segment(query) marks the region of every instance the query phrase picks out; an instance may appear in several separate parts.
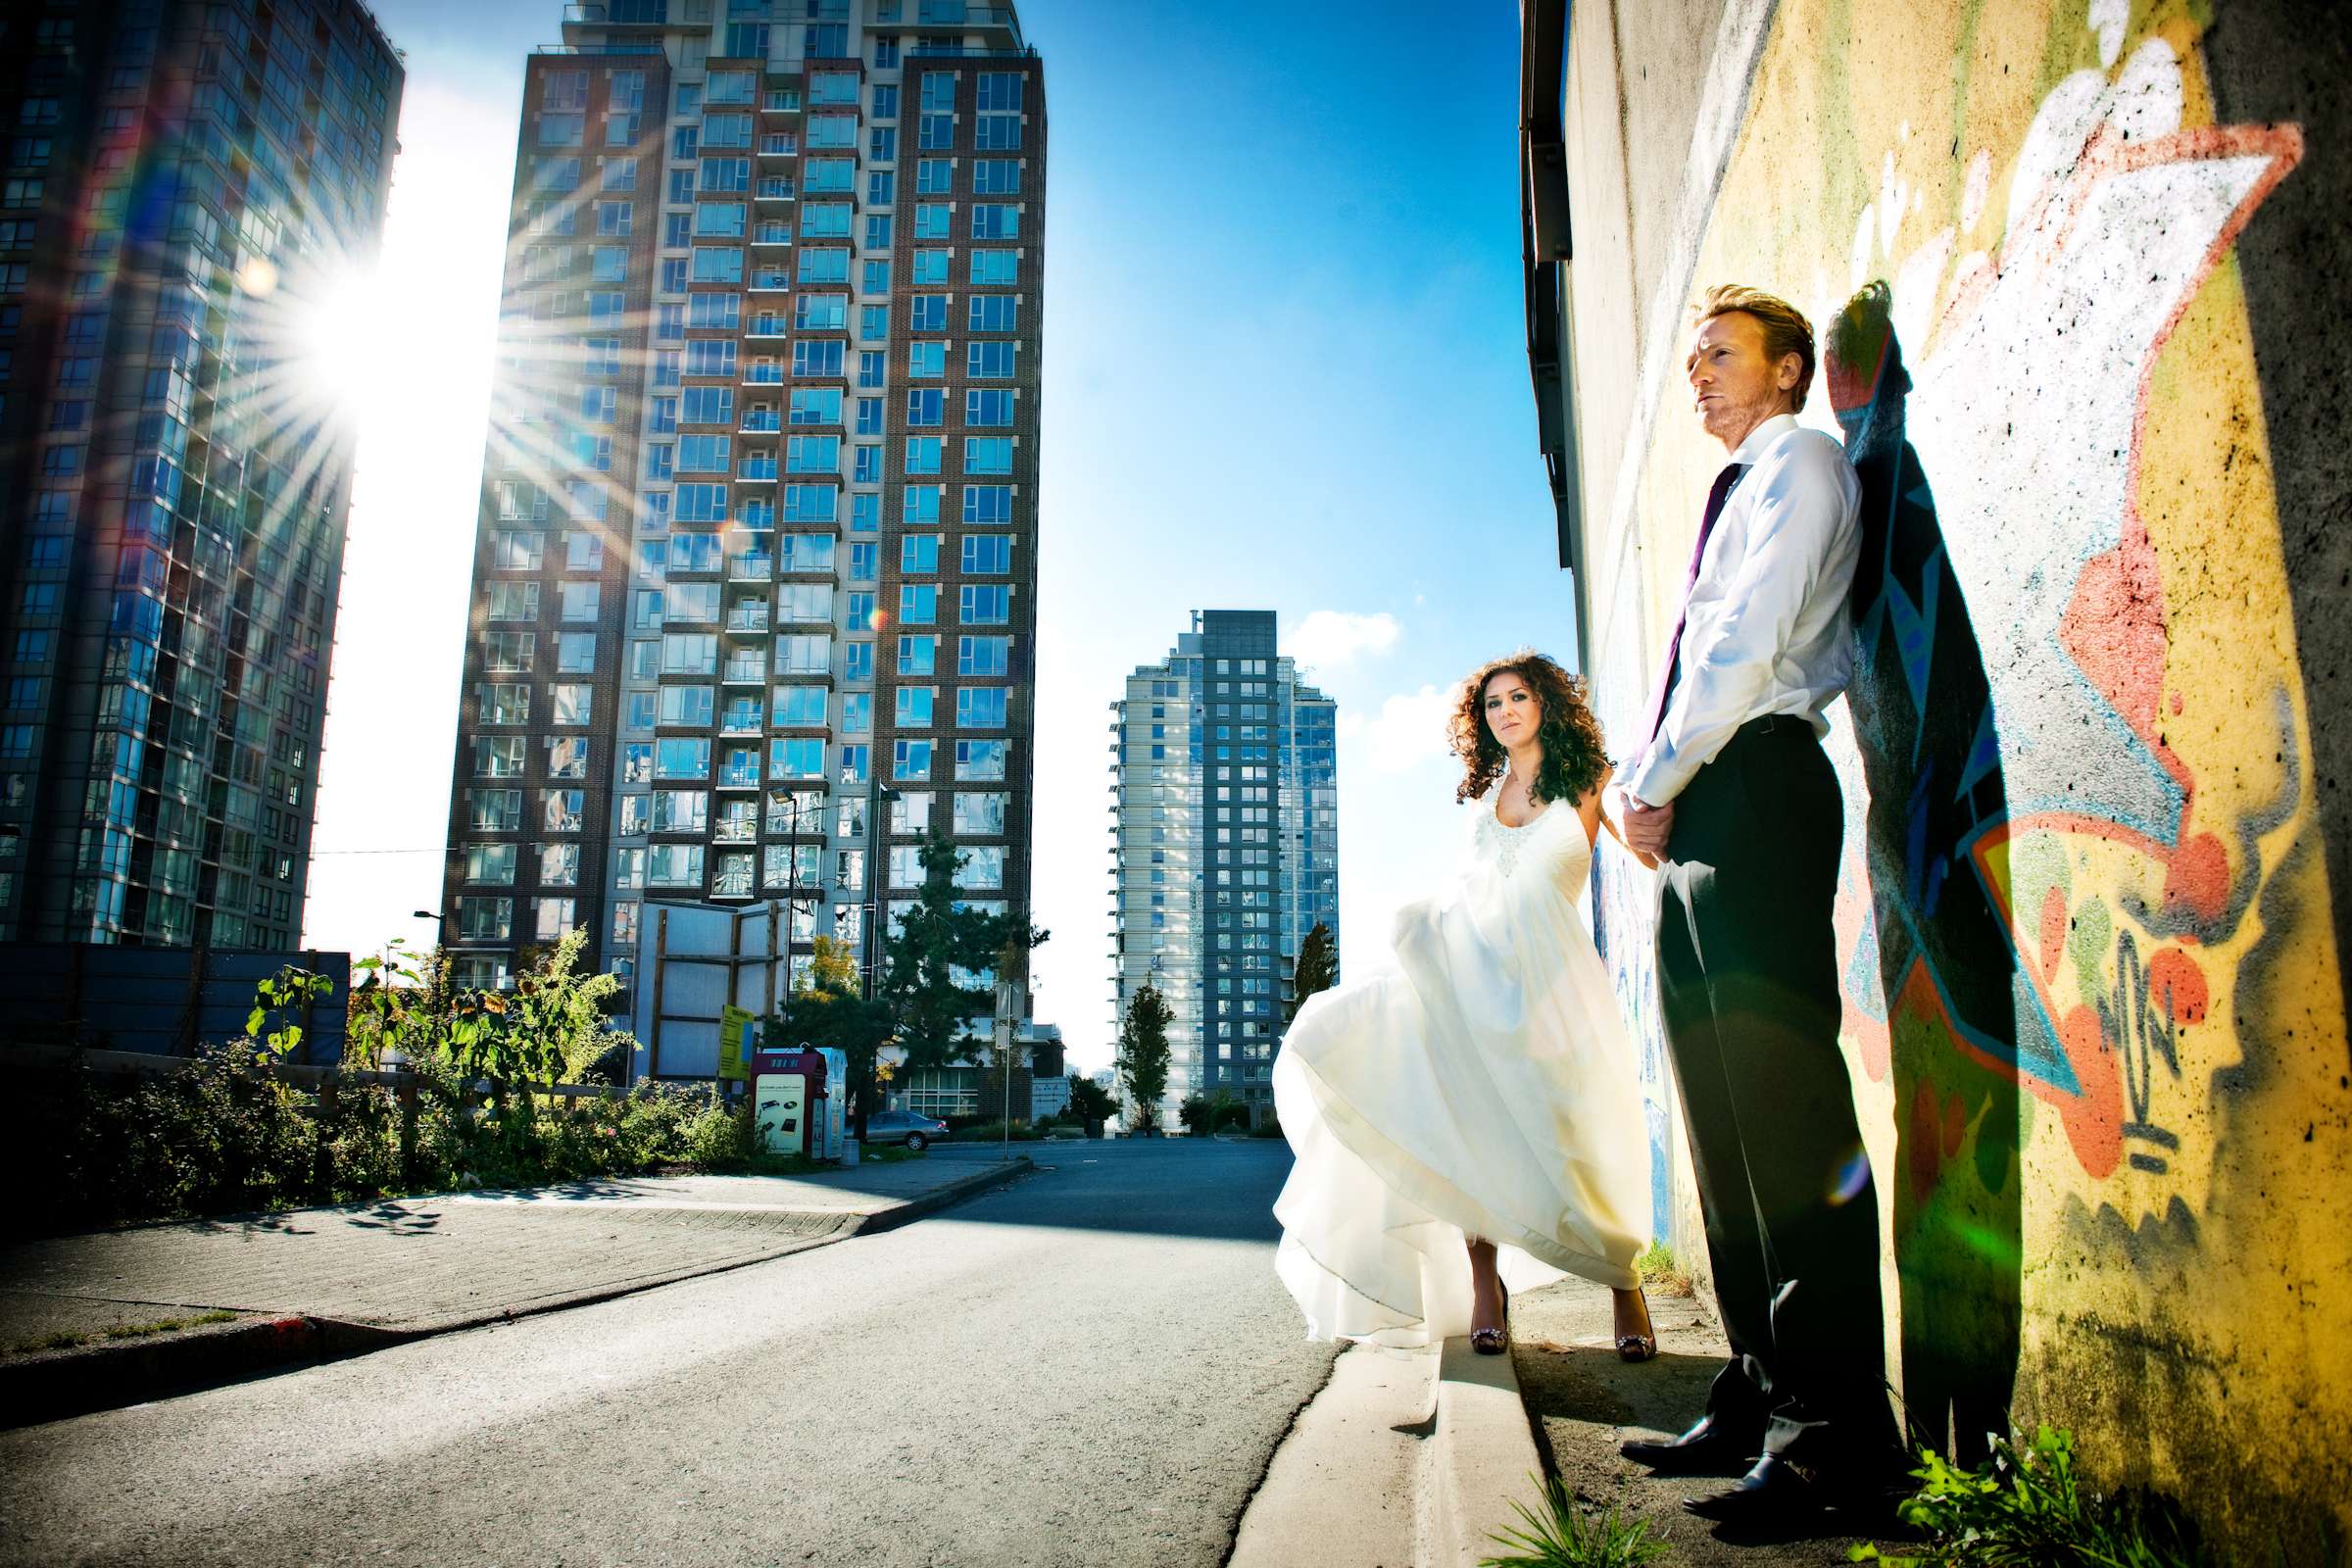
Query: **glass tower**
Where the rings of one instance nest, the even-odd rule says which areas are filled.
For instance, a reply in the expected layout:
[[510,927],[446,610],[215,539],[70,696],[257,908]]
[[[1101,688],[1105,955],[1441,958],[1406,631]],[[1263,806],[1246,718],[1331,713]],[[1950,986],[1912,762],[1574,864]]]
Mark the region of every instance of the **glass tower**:
[[870,913],[912,898],[923,835],[947,833],[966,855],[958,877],[977,906],[1027,910],[1046,121],[1042,66],[1011,10],[922,0],[618,0],[567,7],[564,40],[528,61],[452,807],[444,934],[465,983],[505,984],[524,950],[586,928],[602,964],[631,979],[650,904],[789,905],[794,964],[805,971],[815,935],[841,936],[870,964],[878,945]]
[[1272,612],[1206,611],[1161,663],[1136,668],[1112,709],[1113,1033],[1134,995],[1148,982],[1160,991],[1172,1010],[1170,1078],[1160,1121],[1173,1126],[1183,1098],[1223,1091],[1246,1102],[1270,1100],[1270,1067],[1282,1031],[1282,1004],[1299,945],[1318,921],[1338,940],[1336,704],[1298,678],[1294,662],[1276,652],[1276,617]]
[[290,949],[300,938],[324,700],[347,519],[352,441],[321,379],[304,373],[305,325],[319,299],[365,264],[379,239],[404,74],[392,45],[365,8],[344,0],[24,0],[0,17],[0,940]]

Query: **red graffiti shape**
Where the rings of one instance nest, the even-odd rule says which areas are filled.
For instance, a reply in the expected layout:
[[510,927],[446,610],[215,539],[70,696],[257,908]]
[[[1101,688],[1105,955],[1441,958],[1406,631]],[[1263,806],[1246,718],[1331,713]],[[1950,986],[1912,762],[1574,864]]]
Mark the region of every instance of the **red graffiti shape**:
[[2045,894],[2040,914],[2039,933],[2039,962],[2041,978],[2045,985],[2054,982],[2064,952],[2064,944],[2069,924],[2069,909],[2064,891],[2053,885]]
[[2201,927],[2219,923],[2229,906],[2231,877],[2228,850],[2213,833],[2186,834],[2167,863],[2163,898],[2168,914],[2186,910]]
[[2061,1043],[2082,1089],[2081,1096],[2059,1100],[2059,1109],[2068,1140],[2086,1175],[2100,1180],[2113,1173],[2121,1159],[2124,1111],[2121,1079],[2114,1051],[2103,1035],[2094,1009],[2079,1005],[2070,1011],[2060,1025]]
[[1957,1156],[1965,1139],[1968,1123],[1967,1104],[1963,1096],[1955,1090],[1944,1101],[1942,1121],[1942,1154],[1949,1159]]
[[2061,644],[2123,720],[2161,757],[2166,751],[2156,726],[2162,693],[2168,644],[2165,606],[2156,553],[2143,522],[2136,514],[2126,516],[2117,548],[2089,560],[2083,566],[2060,627]]
[[2161,1015],[2166,1015],[2180,1026],[2202,1023],[2208,1014],[2210,998],[2208,982],[2193,958],[2178,949],[2165,949],[2156,954],[2148,965],[2147,976],[2151,1004]]
[[1931,1083],[1923,1080],[1915,1085],[1909,1107],[1907,1135],[1905,1140],[1908,1168],[1914,1201],[1924,1205],[1935,1190],[1939,1176],[1941,1153],[1938,1127],[1938,1094]]

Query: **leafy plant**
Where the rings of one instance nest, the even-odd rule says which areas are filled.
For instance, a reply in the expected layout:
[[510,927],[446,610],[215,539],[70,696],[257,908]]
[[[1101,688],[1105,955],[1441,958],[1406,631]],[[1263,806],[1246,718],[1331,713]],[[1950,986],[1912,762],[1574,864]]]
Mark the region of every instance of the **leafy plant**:
[[1668,1544],[1650,1536],[1647,1521],[1622,1520],[1613,1505],[1604,1516],[1588,1520],[1562,1481],[1554,1477],[1544,1483],[1542,1513],[1515,1499],[1512,1504],[1522,1527],[1494,1533],[1489,1537],[1506,1548],[1508,1554],[1481,1559],[1481,1568],[1638,1568],[1665,1554]]
[[[332,996],[332,982],[326,977],[286,964],[274,977],[266,978],[257,985],[255,1001],[246,1022],[246,1036],[265,1049],[271,1057],[282,1059],[298,1049],[305,1032],[290,1016],[298,1007]],[[264,1031],[272,1014],[278,1015],[278,1027]]]
[[1653,1242],[1634,1262],[1645,1289],[1664,1295],[1690,1297],[1695,1292],[1690,1275],[1682,1269],[1671,1246],[1661,1240]]
[[2042,1425],[2023,1448],[2011,1438],[1995,1438],[1991,1460],[1978,1469],[1963,1469],[1926,1446],[1917,1448],[1919,1491],[1897,1506],[1899,1518],[1929,1536],[1928,1547],[1917,1555],[1886,1555],[1876,1545],[1858,1543],[1849,1552],[1850,1560],[1883,1562],[1900,1568],[1949,1564],[1988,1565],[1992,1568],[2202,1568],[2211,1561],[2191,1527],[2168,1501],[2140,1496],[2106,1497],[2085,1489],[2076,1471],[2073,1433]]

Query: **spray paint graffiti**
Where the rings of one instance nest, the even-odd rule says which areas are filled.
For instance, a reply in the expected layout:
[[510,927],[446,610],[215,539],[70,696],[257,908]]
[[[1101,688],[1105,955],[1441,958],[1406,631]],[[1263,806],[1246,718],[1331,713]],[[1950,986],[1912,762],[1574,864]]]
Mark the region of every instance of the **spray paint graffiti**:
[[[2222,1522],[2307,1518],[2262,1495],[2280,1482],[2239,1460],[2233,1421],[2294,1431],[2292,1476],[2343,1476],[2352,1403],[2314,1387],[2352,1388],[2352,1312],[2337,1290],[2352,1141],[2343,996],[2321,846],[2308,710],[2246,297],[2232,247],[2306,157],[2295,125],[2221,123],[2202,72],[2203,9],[2160,0],[1928,0],[1893,17],[1838,0],[1784,0],[1774,10],[1700,245],[1694,278],[1788,287],[1826,328],[1824,385],[1807,418],[1839,428],[1864,479],[1867,538],[1854,611],[1859,668],[1829,744],[1850,806],[1838,921],[1858,1104],[1887,1215],[1905,1408],[1931,1433],[1956,1436],[2045,1412],[2108,1443],[2120,1478],[2215,1497]],[[1632,503],[1646,580],[1603,607],[1607,625],[1668,622],[1701,490],[1721,456],[1663,405],[1639,453]],[[1641,1019],[1648,912],[1640,892],[1601,880],[1622,1002]],[[1640,695],[1658,650],[1595,649],[1600,689]]]
[[[1908,333],[1930,345],[1905,425],[1917,450],[1892,505],[1920,507],[1919,468],[1939,476],[1933,510],[1943,518],[1923,595],[1889,589],[1857,611],[1865,644],[1891,638],[1917,705],[1929,697],[1926,662],[1957,584],[2004,659],[1953,779],[1924,768],[1914,785],[1966,804],[1996,776],[2005,800],[1996,813],[1963,813],[1967,830],[1925,866],[1906,866],[1913,895],[1880,903],[1850,940],[1857,969],[1879,957],[1889,911],[1908,922],[1903,944],[1923,952],[1917,983],[1960,1050],[2021,1082],[2057,1110],[2086,1173],[2109,1174],[2132,1141],[2132,1168],[2163,1172],[2179,1140],[2145,1115],[2127,1113],[2115,1056],[2129,1042],[2102,1020],[2134,1017],[2145,1003],[2088,971],[2070,989],[2055,957],[2060,932],[2114,919],[2103,900],[2078,913],[2053,870],[2077,839],[2093,838],[2133,858],[2117,903],[2150,942],[2177,941],[2151,956],[2168,985],[2202,997],[2208,988],[2189,948],[2225,940],[2260,886],[2260,855],[2230,856],[2216,834],[2191,828],[2196,779],[2166,737],[2168,628],[2160,564],[2138,501],[2153,368],[2184,311],[2261,202],[2301,157],[2294,127],[2182,127],[2183,78],[2176,46],[2159,36],[2142,42],[2118,73],[2076,71],[2045,95],[2017,154],[1999,250],[1952,255],[1984,221],[1991,150],[1971,157],[1959,219],[1894,261],[1887,254],[1919,200],[1886,154],[1879,197],[1862,213],[1850,258],[1857,270],[1892,260],[1886,318],[1892,353]],[[1939,964],[1918,917],[1946,898],[1945,873],[1974,882],[1965,899],[1987,901],[2008,949]],[[1885,1027],[1863,986],[1854,1020],[1865,1065],[1883,1077]],[[2014,1009],[1997,1009],[1955,997],[1992,973],[2013,978]],[[1908,811],[1904,850],[1917,861],[1933,809],[1923,801]],[[2116,60],[2123,34],[2103,17],[2094,26],[2104,67]],[[2095,738],[2098,766],[2080,767],[2086,732]]]

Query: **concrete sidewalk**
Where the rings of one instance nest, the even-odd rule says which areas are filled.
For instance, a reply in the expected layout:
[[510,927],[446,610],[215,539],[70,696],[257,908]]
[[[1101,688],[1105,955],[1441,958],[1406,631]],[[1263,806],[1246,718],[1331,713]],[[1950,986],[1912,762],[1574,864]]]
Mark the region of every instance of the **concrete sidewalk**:
[[1617,1452],[1623,1439],[1672,1437],[1703,1411],[1709,1385],[1728,1355],[1728,1346],[1711,1312],[1691,1298],[1652,1294],[1648,1302],[1661,1348],[1654,1360],[1630,1364],[1616,1358],[1610,1295],[1602,1288],[1572,1279],[1512,1301],[1513,1364],[1548,1474],[1556,1474],[1590,1519],[1616,1509],[1622,1519],[1642,1521],[1670,1545],[1670,1563],[1694,1565],[1844,1564],[1856,1540],[1889,1541],[1888,1536],[1852,1536],[1853,1521],[1833,1511],[1791,1533],[1766,1538],[1739,1535],[1683,1511],[1682,1502],[1729,1484],[1723,1478],[1661,1478]]
[[0,1249],[0,1420],[14,1426],[139,1400],[177,1389],[580,1304],[772,1258],[906,1222],[1034,1168],[1019,1154],[1008,1165],[993,1158],[912,1159],[801,1177],[710,1176],[612,1179],[519,1191],[447,1194],[363,1204],[151,1226],[44,1240]]
[[1477,1357],[1459,1338],[1439,1348],[1399,1354],[1353,1346],[1337,1359],[1328,1385],[1299,1412],[1240,1522],[1232,1568],[1468,1568],[1506,1550],[1495,1534],[1523,1526],[1514,1503],[1542,1512],[1541,1478],[1558,1475],[1588,1520],[1616,1509],[1622,1519],[1645,1521],[1676,1564],[1842,1564],[1853,1540],[1834,1513],[1790,1537],[1767,1540],[1737,1538],[1682,1511],[1682,1500],[1727,1484],[1721,1479],[1661,1479],[1620,1457],[1616,1446],[1627,1437],[1671,1435],[1695,1418],[1727,1348],[1711,1316],[1692,1298],[1654,1295],[1649,1302],[1662,1352],[1650,1363],[1625,1364],[1615,1353],[1610,1295],[1604,1288],[1572,1279],[1512,1298],[1510,1356]]

